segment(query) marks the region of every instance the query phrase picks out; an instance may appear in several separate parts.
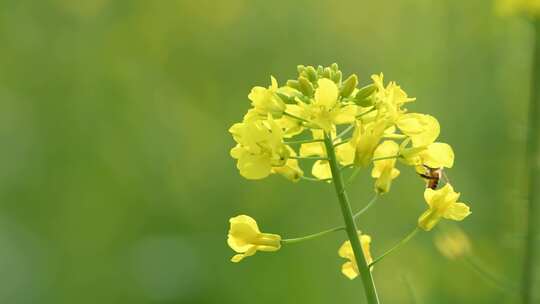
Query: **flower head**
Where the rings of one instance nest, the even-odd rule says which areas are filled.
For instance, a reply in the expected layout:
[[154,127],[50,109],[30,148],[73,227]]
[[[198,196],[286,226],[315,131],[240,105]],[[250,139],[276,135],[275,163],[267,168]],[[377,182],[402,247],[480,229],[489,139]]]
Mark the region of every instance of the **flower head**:
[[413,113],[407,113],[399,117],[396,122],[397,127],[406,135],[410,137],[414,147],[426,146],[434,142],[439,135],[440,131],[440,126],[437,120],[432,116],[423,114]]
[[335,125],[350,123],[354,122],[357,110],[357,106],[353,104],[349,104],[342,102],[339,98],[339,90],[337,85],[331,80],[326,78],[322,78],[317,81],[318,86],[315,91],[314,98],[310,103],[301,103],[307,116],[313,123],[326,131],[332,131],[335,127]]
[[383,136],[385,131],[389,127],[388,120],[379,120],[371,123],[357,125],[355,132],[351,141],[354,141],[355,147],[356,148],[355,155],[355,159],[354,163],[361,167],[365,167],[369,165],[373,157],[373,154]]
[[[351,280],[355,278],[359,275],[359,272],[355,257],[350,241],[345,241],[339,249],[338,253],[340,257],[345,258],[349,260],[342,265],[342,273]],[[358,235],[364,256],[367,264],[369,264],[374,261],[371,256],[370,249],[371,237],[358,231]]]
[[268,251],[270,252],[279,250],[281,246],[281,236],[276,234],[261,233],[255,220],[247,215],[240,215],[230,219],[230,229],[228,235],[227,243],[232,249],[238,253],[232,257],[231,262],[239,262],[246,257],[254,255],[258,251]]
[[285,103],[281,99],[276,93],[278,89],[277,81],[272,75],[271,80],[272,85],[268,88],[260,87],[258,86],[253,88],[248,96],[248,98],[252,101],[252,105],[256,113],[264,117],[266,117],[269,113],[273,115],[278,117],[282,114],[286,107]]
[[258,120],[234,124],[229,130],[237,144],[230,152],[232,157],[238,160],[237,165],[241,175],[248,179],[261,179],[267,177],[272,171],[272,167],[281,167],[286,165],[290,152],[289,148],[283,143],[283,134],[282,130],[272,118],[269,113],[267,120]]
[[437,190],[427,188],[424,193],[424,197],[429,207],[418,219],[418,226],[424,230],[429,231],[443,218],[457,221],[461,221],[471,213],[470,208],[464,203],[456,201],[459,199],[460,194],[455,192],[450,184],[446,184],[445,186]]
[[452,168],[454,161],[454,153],[452,147],[445,143],[436,142],[426,146],[403,148],[403,144],[400,150],[401,158],[406,164],[416,166],[426,166],[432,168]]

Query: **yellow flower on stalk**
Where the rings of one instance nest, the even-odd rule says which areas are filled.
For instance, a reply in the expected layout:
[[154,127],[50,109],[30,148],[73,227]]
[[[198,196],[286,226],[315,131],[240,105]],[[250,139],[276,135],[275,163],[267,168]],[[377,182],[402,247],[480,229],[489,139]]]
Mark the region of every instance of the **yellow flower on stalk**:
[[440,133],[440,126],[438,121],[432,116],[423,114],[415,113],[409,113],[401,115],[397,120],[396,124],[399,129],[406,135],[410,137],[414,147],[426,146],[432,143],[436,140]]
[[456,201],[459,199],[460,194],[455,192],[452,186],[448,182],[445,186],[437,190],[427,188],[424,193],[424,197],[429,207],[418,219],[418,226],[424,230],[429,231],[443,218],[457,221],[461,221],[471,213],[470,208],[464,203]]
[[[345,241],[339,249],[338,252],[339,256],[349,260],[343,264],[341,270],[344,275],[351,280],[355,278],[359,275],[359,271],[354,254],[350,241]],[[371,237],[358,231],[358,235],[362,249],[366,262],[368,265],[373,262],[372,255],[371,257],[370,249]]]
[[[401,172],[395,168],[396,158],[374,161],[374,166],[371,173],[371,177],[376,178],[375,187],[375,191],[378,193],[385,193],[389,191],[391,186],[392,180],[398,177]],[[392,141],[387,140],[380,144],[376,149],[373,156],[374,158],[378,158],[394,156],[398,154],[399,150],[399,145]]]
[[471,250],[471,244],[469,239],[465,233],[460,228],[456,227],[445,229],[442,231],[438,231],[435,236],[434,241],[435,245],[439,252],[447,258],[452,260],[457,259],[470,254]]
[[414,101],[416,98],[409,98],[406,92],[398,85],[392,81],[385,88],[383,79],[385,78],[381,72],[380,75],[371,75],[373,82],[377,89],[373,96],[375,105],[379,112],[379,116],[383,116],[392,121],[395,121],[404,111],[400,109],[403,104]]
[[436,142],[426,146],[408,148],[400,148],[400,154],[401,158],[406,164],[416,166],[427,166],[431,168],[452,168],[454,161],[454,152],[449,144]]
[[304,109],[309,121],[313,122],[317,126],[328,132],[333,131],[336,125],[350,123],[354,122],[358,107],[353,104],[345,104],[338,100],[339,96],[339,90],[336,84],[332,80],[325,78],[317,80],[318,86],[315,92],[314,98],[310,104],[300,103]]
[[239,262],[246,257],[254,255],[258,251],[266,251],[270,252],[279,250],[281,246],[281,236],[276,234],[261,233],[255,220],[249,216],[245,215],[240,215],[229,219],[230,227],[227,242],[232,249],[238,253],[231,258],[231,262]]
[[355,130],[355,133],[351,141],[354,142],[356,148],[355,155],[355,159],[354,163],[361,167],[366,167],[370,164],[373,157],[373,154],[381,139],[384,134],[385,130],[389,127],[388,121],[382,119],[371,123],[365,124],[359,124]]
[[285,103],[281,99],[276,93],[278,89],[277,81],[272,75],[271,80],[271,87],[267,88],[257,86],[252,89],[248,97],[252,102],[255,112],[263,117],[267,116],[269,113],[279,118],[284,111],[286,107]]
[[238,160],[237,165],[241,175],[248,179],[261,179],[267,177],[272,171],[272,167],[281,167],[285,165],[290,154],[290,148],[283,143],[283,133],[281,129],[272,118],[270,113],[267,120],[259,120],[234,124],[229,130],[237,144],[230,152],[231,156]]

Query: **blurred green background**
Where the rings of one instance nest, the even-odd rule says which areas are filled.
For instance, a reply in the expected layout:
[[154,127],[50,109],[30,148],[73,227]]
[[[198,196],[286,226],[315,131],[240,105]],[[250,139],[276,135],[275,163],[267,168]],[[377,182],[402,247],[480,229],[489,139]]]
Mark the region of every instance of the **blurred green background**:
[[[342,222],[338,205],[331,186],[303,182],[295,185],[276,175],[257,183],[241,178],[228,152],[234,142],[226,130],[241,118],[249,106],[247,95],[253,85],[268,85],[272,74],[282,83],[296,74],[296,64],[328,65],[337,61],[345,73],[358,73],[361,84],[367,84],[372,73],[384,72],[386,80],[397,80],[417,102],[408,109],[435,115],[442,124],[441,140],[452,144],[456,153],[456,165],[448,174],[463,200],[471,205],[474,214],[460,224],[473,240],[475,255],[494,271],[516,282],[520,277],[524,208],[523,162],[532,32],[525,19],[496,17],[492,1],[447,0],[317,1],[47,0],[2,0],[0,10],[0,303],[364,303],[360,281],[350,281],[339,272],[343,261],[336,252],[346,236],[338,233],[318,240],[285,247],[275,254],[260,253],[237,265],[228,261],[234,252],[225,243],[229,217],[245,212],[257,219],[262,230],[292,237],[315,232]],[[516,303],[515,299],[505,295],[458,262],[446,260],[433,247],[432,234],[422,233],[404,248],[375,267],[374,274],[383,303],[413,303],[405,281],[409,282],[420,303]],[[360,228],[373,236],[372,251],[377,256],[409,232],[426,206],[422,198],[423,182],[405,167],[390,193],[360,219]],[[366,171],[350,192],[356,210],[372,196],[372,182]]]

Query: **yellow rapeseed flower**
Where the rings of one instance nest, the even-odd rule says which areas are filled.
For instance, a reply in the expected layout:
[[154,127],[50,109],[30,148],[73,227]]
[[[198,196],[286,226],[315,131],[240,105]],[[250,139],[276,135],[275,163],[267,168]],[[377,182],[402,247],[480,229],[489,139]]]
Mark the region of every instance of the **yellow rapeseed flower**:
[[[374,166],[371,173],[371,177],[376,178],[375,187],[375,191],[379,193],[385,193],[389,191],[391,186],[392,180],[399,176],[400,172],[399,170],[395,168],[396,158],[380,160],[374,162]],[[392,141],[387,140],[380,144],[376,149],[374,153],[374,158],[379,158],[392,156],[396,155],[399,151],[399,145]]]
[[318,86],[315,92],[314,98],[311,103],[299,103],[304,109],[309,121],[313,122],[315,125],[329,132],[335,129],[335,125],[350,123],[354,122],[358,107],[353,104],[348,104],[338,101],[339,94],[339,90],[336,84],[331,79],[323,78],[317,81]]
[[455,192],[452,186],[448,182],[445,186],[437,190],[427,188],[424,193],[424,197],[429,207],[418,219],[418,226],[424,230],[429,231],[443,218],[457,221],[461,221],[471,213],[470,208],[464,203],[456,201],[459,199],[460,194]]
[[281,129],[272,118],[270,113],[267,120],[259,120],[234,124],[229,130],[238,145],[232,148],[230,153],[232,157],[238,160],[237,165],[241,175],[248,179],[261,179],[267,177],[272,171],[272,167],[280,167],[285,166],[290,153],[289,148],[283,144],[283,133]]
[[440,126],[437,120],[432,116],[424,114],[414,113],[409,113],[401,115],[397,120],[396,124],[399,129],[406,135],[410,137],[412,142],[413,146],[417,147],[422,146],[426,146],[432,143],[436,140],[439,135],[440,131]]
[[[359,275],[359,272],[355,257],[350,241],[345,241],[339,249],[338,253],[340,257],[345,258],[349,260],[343,264],[341,270],[343,274],[351,280],[355,278]],[[370,251],[371,236],[358,232],[358,235],[360,242],[365,258],[367,264],[373,263],[373,260]]]
[[393,122],[405,111],[400,108],[403,104],[414,101],[416,98],[409,98],[406,92],[398,85],[392,81],[385,88],[383,78],[382,72],[380,75],[372,75],[371,77],[377,89],[373,97],[375,106],[378,110],[379,117],[384,117],[391,120]]
[[281,116],[286,107],[285,103],[281,99],[276,93],[278,89],[278,84],[276,79],[272,75],[271,80],[272,85],[267,88],[257,86],[253,88],[248,96],[248,98],[252,101],[252,105],[256,113],[264,117],[269,113],[277,117]]
[[268,251],[270,252],[279,250],[281,246],[281,236],[276,234],[261,233],[255,220],[249,216],[245,215],[240,215],[230,219],[230,228],[228,235],[227,243],[232,249],[238,253],[231,258],[231,262],[239,262],[246,257],[254,255],[258,251]]
[[355,155],[355,160],[354,162],[357,166],[364,167],[368,166],[370,164],[373,157],[373,154],[381,139],[385,131],[389,126],[388,121],[383,119],[371,123],[358,125],[353,136],[352,142],[354,142],[356,148]]

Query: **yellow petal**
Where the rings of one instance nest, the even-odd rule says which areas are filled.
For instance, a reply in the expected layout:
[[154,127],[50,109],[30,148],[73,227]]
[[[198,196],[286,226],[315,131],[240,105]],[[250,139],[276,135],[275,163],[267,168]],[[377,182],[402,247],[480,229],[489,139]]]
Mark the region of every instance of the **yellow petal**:
[[420,153],[424,164],[431,168],[439,168],[443,167],[450,168],[453,166],[454,160],[454,153],[450,145],[443,143],[431,143],[427,148],[427,149]]
[[339,92],[338,88],[334,82],[326,78],[318,79],[318,87],[315,93],[315,100],[318,105],[324,106],[328,108],[333,107],[337,101],[337,99]]
[[301,157],[318,156],[326,156],[324,144],[320,142],[315,142],[313,143],[305,143],[301,145],[299,153]]
[[346,262],[342,265],[342,269],[341,270],[344,275],[351,280],[357,277],[359,273],[358,272],[355,268],[354,264],[351,262]]
[[336,147],[336,153],[337,157],[340,162],[341,165],[346,166],[351,164],[354,162],[355,152],[356,149],[352,143],[346,143]]
[[349,124],[353,123],[356,119],[356,115],[359,108],[355,105],[347,105],[345,106],[340,108],[337,113],[333,120],[335,124]]
[[332,175],[330,166],[327,160],[319,160],[314,163],[312,170],[312,175],[319,179],[327,179],[332,178]]
[[471,214],[470,208],[465,204],[463,203],[454,203],[449,206],[446,210],[445,215],[444,213],[444,218],[453,220],[457,221],[461,221],[462,220],[466,217]]
[[424,230],[429,231],[439,222],[441,218],[442,217],[438,215],[438,213],[433,211],[433,209],[428,209],[419,217],[418,222],[418,226]]
[[241,261],[246,257],[254,255],[256,252],[256,246],[252,246],[244,253],[242,253],[234,255],[231,259],[232,262],[237,263]]
[[268,176],[271,172],[272,167],[271,164],[271,159],[266,155],[253,155],[248,153],[244,153],[242,158],[238,160],[237,166],[240,171],[240,174],[247,179],[251,179],[255,180],[264,178]]
[[439,135],[440,131],[440,126],[436,118],[432,116],[423,114],[415,113],[409,113],[401,116],[396,122],[397,125],[403,133],[411,137],[414,147],[428,145],[434,142]]
[[436,190],[430,188],[426,188],[424,192],[424,198],[427,204],[431,207],[434,200],[435,195],[437,194]]

